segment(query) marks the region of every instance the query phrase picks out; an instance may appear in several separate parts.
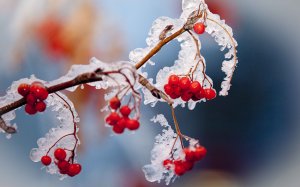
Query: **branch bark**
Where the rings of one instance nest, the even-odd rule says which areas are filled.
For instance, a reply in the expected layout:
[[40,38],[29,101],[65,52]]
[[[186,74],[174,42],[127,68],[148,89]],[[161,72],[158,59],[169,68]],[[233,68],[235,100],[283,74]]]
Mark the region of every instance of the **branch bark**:
[[[75,78],[72,80],[64,82],[61,83],[47,88],[49,94],[54,93],[58,91],[64,90],[71,87],[87,83],[88,83],[100,81],[103,79],[101,77],[97,76],[99,69],[98,69],[91,73],[86,73],[79,75]],[[158,43],[148,54],[135,65],[136,69],[140,68],[150,59],[157,53],[161,50],[161,48],[174,39],[182,34],[186,31],[185,27],[182,27],[182,28],[168,37],[165,38]],[[21,99],[0,108],[0,128],[4,130],[7,133],[16,133],[16,129],[12,127],[7,126],[1,116],[20,107],[26,104],[26,102],[25,97]],[[147,79],[140,75],[139,76],[139,80],[140,84],[147,88],[152,94],[154,96],[159,99],[163,99],[170,105],[174,102],[163,92],[156,88],[151,84],[149,83]]]

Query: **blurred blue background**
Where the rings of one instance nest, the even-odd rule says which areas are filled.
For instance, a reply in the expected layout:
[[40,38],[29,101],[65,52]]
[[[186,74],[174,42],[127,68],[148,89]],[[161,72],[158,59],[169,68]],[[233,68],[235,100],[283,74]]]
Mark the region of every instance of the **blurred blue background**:
[[[208,156],[192,171],[177,180],[170,186],[205,187],[299,187],[300,158],[299,91],[299,59],[300,27],[298,16],[300,2],[296,0],[281,1],[273,0],[228,0],[224,1],[207,0],[211,9],[221,15],[233,28],[235,36],[239,44],[238,48],[239,64],[233,79],[233,85],[228,97],[219,97],[213,101],[201,104],[193,111],[176,109],[183,133],[196,138],[208,149]],[[181,0],[158,0],[146,1],[132,0],[122,1],[112,0],[108,1],[94,0],[29,0],[25,1],[11,0],[0,0],[0,94],[4,95],[6,90],[13,81],[34,74],[39,78],[51,81],[64,74],[73,63],[88,63],[89,58],[93,56],[105,61],[127,60],[129,52],[135,48],[144,47],[147,35],[153,21],[160,16],[178,17],[181,12]],[[33,163],[29,158],[29,151],[36,146],[36,140],[47,132],[57,122],[50,112],[32,117],[24,114],[23,110],[18,110],[17,115],[18,133],[9,140],[0,135],[0,187],[38,186],[77,187],[85,186],[92,187],[104,186],[111,187],[153,187],[165,185],[146,182],[141,167],[150,162],[150,153],[156,135],[161,129],[148,120],[157,113],[164,113],[170,118],[168,107],[160,103],[155,109],[143,105],[142,128],[135,134],[127,134],[120,136],[111,136],[110,128],[105,128],[103,122],[104,115],[98,110],[104,105],[102,92],[87,88],[70,96],[76,105],[81,117],[80,128],[81,142],[78,159],[83,167],[83,172],[77,177],[60,181],[57,176],[51,176],[41,169],[40,163]],[[208,63],[208,73],[213,79],[217,89],[224,76],[220,69],[223,58],[223,54],[212,38],[205,34],[202,39],[202,52]],[[177,42],[172,42],[153,58],[157,65],[148,69],[151,76],[155,76],[159,68],[169,65],[176,59],[179,48]]]

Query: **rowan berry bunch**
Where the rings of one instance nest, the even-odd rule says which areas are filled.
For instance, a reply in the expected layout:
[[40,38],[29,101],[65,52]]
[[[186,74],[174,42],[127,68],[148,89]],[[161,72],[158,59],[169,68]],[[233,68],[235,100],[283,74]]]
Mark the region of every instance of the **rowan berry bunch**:
[[[91,63],[87,65],[74,65],[66,75],[47,84],[52,86],[46,87],[40,82],[32,82],[37,79],[25,79],[14,82],[4,97],[0,97],[0,131],[9,134],[16,133],[16,127],[10,123],[15,117],[15,110],[25,104],[25,112],[31,115],[45,111],[46,107],[45,101],[47,98],[47,103],[57,115],[59,124],[56,128],[52,128],[45,136],[37,141],[38,148],[32,149],[30,156],[32,161],[39,162],[48,167],[47,172],[52,173],[58,173],[64,176],[75,176],[81,172],[81,165],[75,162],[76,151],[80,142],[77,135],[79,118],[72,102],[64,95],[60,91],[64,90],[75,91],[78,86],[85,84],[93,86],[97,89],[110,89],[105,98],[108,102],[109,115],[104,120],[111,127],[114,133],[121,134],[127,129],[133,131],[139,129],[141,95],[140,90],[144,93],[144,103],[154,105],[160,101],[166,101],[170,107],[176,132],[172,128],[162,114],[152,119],[159,122],[164,129],[162,133],[155,137],[155,143],[151,155],[151,163],[143,167],[146,179],[151,182],[164,180],[168,185],[174,176],[180,176],[192,169],[197,162],[203,159],[206,154],[206,149],[200,145],[198,141],[182,134],[175,113],[175,107],[179,105],[194,109],[198,101],[213,100],[217,94],[213,86],[213,81],[206,73],[206,62],[201,53],[201,42],[199,36],[206,32],[214,38],[217,43],[221,46],[221,50],[227,49],[221,70],[227,75],[221,84],[220,96],[227,96],[235,69],[238,62],[236,49],[237,43],[233,36],[232,29],[217,15],[211,13],[203,0],[182,0],[182,13],[179,19],[161,17],[154,21],[148,36],[146,48],[138,48],[130,52],[128,61],[113,63],[105,63],[95,58],[91,58]],[[155,65],[151,58],[159,52],[161,48],[173,40],[179,40],[181,48],[177,59],[173,65],[159,70],[154,81],[147,78],[149,72],[144,72],[139,69],[149,64]],[[183,139],[189,140],[189,148],[184,148]],[[181,147],[176,141],[180,140]],[[24,96],[21,100],[19,95]]]
[[203,88],[199,81],[192,81],[188,76],[184,76],[180,77],[176,75],[170,75],[168,79],[168,83],[164,85],[164,90],[168,96],[169,95],[172,99],[182,98],[181,99],[186,102],[192,99],[193,101],[197,101],[202,99],[211,100],[215,98],[216,96],[216,91],[212,88]]
[[118,134],[122,134],[123,133],[125,129],[127,129],[131,131],[137,130],[139,128],[140,124],[137,118],[130,118],[130,113],[131,115],[132,109],[127,105],[121,106],[121,102],[118,97],[112,97],[114,98],[110,99],[109,104],[111,109],[111,113],[107,116],[105,121],[106,121],[107,124],[113,127],[112,129],[114,133]]
[[37,113],[38,112],[44,112],[46,109],[46,105],[44,101],[45,100],[46,100],[48,96],[48,92],[46,88],[43,84],[44,83],[39,82],[35,81],[37,82],[33,82],[31,85],[24,83],[20,84],[18,88],[18,93],[26,99],[25,112],[30,115],[33,115]]
[[168,170],[173,170],[173,171],[177,176],[181,176],[192,169],[194,167],[195,163],[203,159],[206,155],[207,151],[205,147],[201,146],[197,146],[197,147],[193,149],[189,148],[185,148],[183,149],[184,157],[183,159],[177,159],[171,158],[173,159],[167,159],[162,162],[163,166]]
[[[55,161],[54,162],[57,167],[59,170],[60,174],[64,175],[66,174],[71,177],[73,177],[77,175],[81,172],[81,165],[77,163],[74,163],[74,160],[72,156],[70,156],[67,160],[67,154],[65,150],[61,148],[57,148],[54,152]],[[52,160],[50,156],[46,155],[41,158],[41,163],[46,166],[49,166],[52,162]]]

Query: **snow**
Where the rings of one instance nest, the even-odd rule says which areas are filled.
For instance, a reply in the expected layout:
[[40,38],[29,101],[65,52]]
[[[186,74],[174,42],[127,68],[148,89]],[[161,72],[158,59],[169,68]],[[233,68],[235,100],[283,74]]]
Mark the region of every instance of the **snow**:
[[[51,128],[45,136],[37,140],[38,148],[33,148],[30,153],[30,157],[33,162],[39,162],[42,156],[46,155],[49,149],[51,149],[48,155],[52,158],[52,161],[54,161],[55,159],[53,154],[56,148],[61,148],[71,150],[75,149],[75,157],[76,155],[76,150],[81,141],[76,142],[74,135],[68,136],[62,138],[63,136],[74,133],[74,128],[75,128],[75,135],[77,138],[77,133],[79,129],[75,123],[75,127],[73,122],[78,123],[80,121],[77,113],[75,109],[73,104],[66,96],[59,92],[58,91],[59,97],[55,94],[49,95],[46,101],[47,103],[47,107],[51,109],[52,112],[55,112],[57,119],[59,123],[57,123],[56,127]],[[51,174],[59,174],[59,171],[56,165],[52,162],[52,164],[47,168],[47,172]],[[71,111],[67,106],[65,101],[70,105],[71,107]],[[67,150],[68,156],[70,156],[70,152]],[[74,115],[74,121],[73,120],[72,112]],[[61,97],[65,100],[64,102],[60,97]],[[55,146],[52,148],[50,147]]]
[[[176,139],[177,135],[171,127],[166,119],[162,113],[157,115],[150,120],[155,123],[159,123],[163,129],[161,134],[159,134],[155,137],[155,141],[154,146],[151,152],[151,164],[146,165],[143,167],[143,171],[147,180],[150,182],[160,182],[164,180],[168,186],[172,180],[173,182],[177,176],[175,174],[172,170],[168,170],[162,165],[163,161],[167,159],[171,159],[171,151],[172,151],[174,159],[184,159],[185,156],[183,151],[179,140],[177,140],[173,149],[173,151],[172,147]],[[189,143],[189,147],[192,151],[196,146],[200,146],[198,140],[192,139],[186,139]]]

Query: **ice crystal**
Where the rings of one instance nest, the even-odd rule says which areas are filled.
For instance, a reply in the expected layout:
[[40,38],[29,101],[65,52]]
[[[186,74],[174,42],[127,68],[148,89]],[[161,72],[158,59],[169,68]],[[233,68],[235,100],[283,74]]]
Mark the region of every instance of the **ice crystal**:
[[[134,63],[138,63],[142,58],[146,56],[149,51],[161,41],[160,35],[168,25],[172,25],[172,29],[167,32],[165,37],[169,36],[182,28],[192,13],[197,10],[208,12],[207,19],[200,18],[198,21],[207,23],[207,32],[213,36],[218,44],[222,46],[222,51],[226,48],[230,49],[225,55],[225,60],[222,65],[222,70],[227,74],[221,85],[222,89],[219,94],[223,96],[227,95],[230,88],[230,83],[235,65],[236,65],[235,48],[237,44],[233,37],[232,30],[224,21],[221,21],[219,16],[211,13],[203,0],[182,0],[182,13],[179,19],[174,19],[166,17],[161,17],[155,20],[149,32],[149,36],[146,40],[147,47],[143,48],[139,48],[132,51],[129,56],[130,60]],[[162,68],[157,74],[154,86],[163,91],[163,87],[167,80],[168,76],[172,74],[183,75],[188,74],[192,68],[194,76],[193,78],[203,84],[202,87],[207,88],[213,86],[213,82],[209,76],[205,74],[206,66],[205,58],[201,54],[197,58],[196,52],[201,49],[201,43],[198,35],[192,32],[191,33],[185,32],[176,38],[180,44],[181,48],[178,55],[178,59],[174,62],[173,66]],[[160,100],[152,96],[151,92],[143,88],[143,92],[145,97],[144,103],[153,106]],[[174,101],[174,107],[179,105],[183,107],[187,106],[191,111],[195,107],[197,102],[205,101],[205,99],[198,101],[189,101],[187,104],[179,98]],[[144,64],[143,68],[148,64],[152,65],[156,63],[149,60]],[[199,48],[195,47],[198,42]],[[139,70],[141,73],[143,70]]]
[[[184,159],[184,154],[181,147],[180,141],[176,141],[175,145],[174,143],[176,139],[177,135],[168,123],[166,119],[163,114],[159,114],[151,119],[154,123],[159,123],[163,128],[162,133],[156,136],[154,146],[151,152],[151,164],[146,165],[143,167],[143,171],[147,180],[150,182],[161,182],[163,179],[167,185],[177,177],[173,171],[174,170],[167,170],[163,165],[163,161],[167,159],[171,159],[171,157],[174,159]],[[189,141],[189,147],[193,150],[196,146],[200,146],[198,140],[192,139],[185,139]]]
[[[56,148],[63,148],[67,150],[75,150],[75,157],[76,155],[76,151],[77,147],[80,143],[80,140],[76,144],[77,133],[79,129],[76,124],[79,122],[79,118],[73,104],[66,96],[61,93],[57,92],[57,94],[53,94],[48,97],[46,101],[47,103],[47,107],[51,109],[52,111],[56,113],[56,117],[59,122],[56,127],[50,129],[48,133],[37,141],[38,148],[32,149],[30,155],[31,160],[35,162],[39,162],[42,156],[46,155],[48,152],[48,156],[52,157],[52,160],[56,160],[55,159],[53,154]],[[59,170],[53,161],[52,164],[47,168],[47,172],[51,174],[59,174]],[[69,158],[71,153],[71,152],[67,151]],[[71,108],[68,107],[70,104]],[[74,114],[74,119],[72,118]]]

